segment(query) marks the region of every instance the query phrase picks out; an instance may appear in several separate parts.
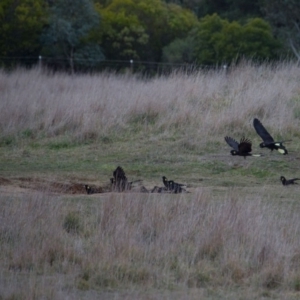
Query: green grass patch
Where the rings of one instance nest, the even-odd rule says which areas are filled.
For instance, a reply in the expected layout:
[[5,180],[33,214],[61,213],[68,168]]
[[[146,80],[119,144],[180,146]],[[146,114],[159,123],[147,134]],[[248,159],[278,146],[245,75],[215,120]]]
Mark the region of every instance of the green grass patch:
[[80,232],[81,228],[81,222],[80,217],[78,212],[69,212],[65,217],[63,225],[63,228],[69,233],[74,233],[76,234]]
[[129,123],[134,126],[145,125],[154,125],[156,122],[159,116],[158,112],[150,111],[148,112],[134,113],[130,118]]
[[29,129],[26,129],[21,132],[21,136],[24,138],[34,138],[35,136],[34,132],[33,130],[28,128]]
[[217,175],[222,173],[227,172],[229,171],[229,167],[225,164],[223,162],[217,161],[213,160],[215,161],[204,162],[206,163],[201,164],[201,170],[205,169],[207,171],[205,172],[209,172],[213,175]]
[[2,136],[4,137],[0,137],[0,146],[3,147],[11,146],[15,144],[16,142],[16,138],[13,136]]
[[55,150],[66,149],[71,148],[76,146],[77,145],[69,141],[58,141],[56,142],[51,142],[48,144],[48,148],[51,150]]

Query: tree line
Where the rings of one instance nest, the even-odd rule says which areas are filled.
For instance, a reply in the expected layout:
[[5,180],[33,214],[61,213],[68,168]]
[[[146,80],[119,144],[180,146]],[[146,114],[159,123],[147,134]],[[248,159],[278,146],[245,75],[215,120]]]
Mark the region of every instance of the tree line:
[[241,59],[250,59],[258,61],[270,61],[288,57],[300,59],[300,1],[288,0],[151,0],[2,0],[0,6],[0,65],[5,67],[20,64],[34,64],[39,56],[45,57],[48,65],[54,68],[76,70],[91,70],[106,60],[152,62],[179,64],[196,64],[212,66],[237,62]]

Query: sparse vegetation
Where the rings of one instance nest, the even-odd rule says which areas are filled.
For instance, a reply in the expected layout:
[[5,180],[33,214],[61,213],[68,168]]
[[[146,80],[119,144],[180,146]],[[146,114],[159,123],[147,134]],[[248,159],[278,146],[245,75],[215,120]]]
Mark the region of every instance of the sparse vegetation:
[[[300,68],[290,63],[258,66],[246,62],[227,71],[205,71],[192,74],[175,73],[169,76],[149,79],[136,76],[108,74],[70,76],[62,73],[52,74],[35,69],[0,72],[0,275],[0,299],[60,299],[72,296],[72,299],[109,299],[113,296],[134,299],[150,298],[231,299],[297,299],[300,295],[300,256],[299,187],[283,187],[278,177],[285,174],[287,178],[298,177],[299,121],[296,112],[300,110],[299,93]],[[191,193],[176,195],[165,194],[109,193],[85,195],[83,184],[107,185],[117,165],[124,167],[128,180],[141,179],[147,188],[162,184],[161,176],[186,184]],[[293,140],[285,144],[290,154],[285,156],[259,148],[260,139],[252,125],[253,117],[259,118],[271,130],[275,140]],[[244,135],[251,139],[254,153],[263,153],[264,157],[233,157],[223,137],[229,134],[239,139]]]
[[[220,197],[218,201],[212,201],[213,195],[200,189],[190,197],[177,197],[166,195],[159,197],[153,195],[111,194],[99,201],[95,198],[88,202],[82,197],[74,201],[39,193],[31,193],[25,196],[1,197],[1,262],[2,276],[8,276],[14,279],[8,287],[1,284],[2,298],[18,294],[27,294],[29,299],[35,294],[39,294],[46,287],[44,296],[58,298],[68,292],[75,293],[77,288],[82,291],[95,290],[99,291],[112,290],[122,290],[127,287],[134,287],[137,291],[143,287],[153,289],[181,289],[219,287],[225,289],[224,299],[227,293],[226,287],[231,286],[239,294],[239,286],[256,288],[255,298],[265,291],[271,292],[275,290],[280,293],[298,291],[300,231],[298,218],[299,210],[294,210],[291,205],[275,205],[262,200],[266,195],[263,191],[241,198],[239,191],[233,189]],[[35,283],[34,287],[20,285],[24,280],[24,274],[28,274]],[[78,206],[78,212],[72,212],[73,206]],[[80,220],[82,220],[81,230],[78,230]],[[61,275],[66,279],[61,282]]]

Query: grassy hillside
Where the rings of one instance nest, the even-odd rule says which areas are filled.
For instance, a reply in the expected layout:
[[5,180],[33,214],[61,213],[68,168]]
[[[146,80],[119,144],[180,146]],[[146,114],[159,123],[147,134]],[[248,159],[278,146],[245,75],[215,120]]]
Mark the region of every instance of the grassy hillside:
[[[179,299],[255,299],[298,299],[300,295],[300,257],[299,186],[282,187],[279,176],[300,177],[299,163],[300,131],[300,69],[293,64],[283,63],[271,66],[246,63],[227,71],[200,71],[193,74],[175,73],[167,77],[142,78],[137,75],[96,74],[72,76],[33,69],[0,73],[0,293],[0,299],[96,299],[142,299],[172,298]],[[162,186],[162,176],[187,184],[189,193],[180,195],[127,193],[106,193],[89,196],[82,193],[72,194],[68,189],[71,184],[82,187],[86,183],[103,186],[108,184],[113,171],[118,165],[123,167],[129,180],[142,179],[142,183],[149,191],[155,186]],[[285,144],[290,154],[285,156],[258,147],[261,140],[254,130],[252,123],[255,117],[259,118],[276,140],[291,140]],[[228,135],[238,140],[244,135],[253,141],[253,153],[262,153],[264,157],[234,157],[223,138]]]

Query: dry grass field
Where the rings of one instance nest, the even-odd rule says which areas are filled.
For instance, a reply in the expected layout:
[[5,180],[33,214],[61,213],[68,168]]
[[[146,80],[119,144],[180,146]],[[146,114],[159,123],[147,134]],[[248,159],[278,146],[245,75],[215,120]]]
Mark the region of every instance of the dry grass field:
[[[300,177],[300,68],[291,63],[283,62],[275,65],[259,65],[244,63],[225,72],[221,70],[200,71],[190,74],[179,72],[166,76],[147,78],[129,74],[120,75],[109,73],[72,76],[35,69],[28,70],[20,69],[10,72],[0,71],[0,299],[274,299],[300,299],[300,186],[282,186],[279,176]],[[123,167],[129,180],[143,179],[142,185],[150,190],[155,186],[163,186],[162,176],[186,184],[189,193],[175,194],[140,193],[136,190],[120,193],[106,192],[90,195],[85,194],[84,183],[105,189],[117,165]],[[261,121],[276,140],[289,140],[285,144],[290,154],[286,155],[258,147],[261,140],[251,124],[256,116]],[[243,135],[251,139],[253,152],[263,154],[262,158],[230,156],[230,148],[223,139],[228,135],[239,141]]]

